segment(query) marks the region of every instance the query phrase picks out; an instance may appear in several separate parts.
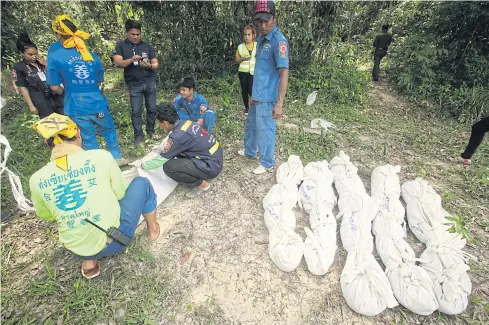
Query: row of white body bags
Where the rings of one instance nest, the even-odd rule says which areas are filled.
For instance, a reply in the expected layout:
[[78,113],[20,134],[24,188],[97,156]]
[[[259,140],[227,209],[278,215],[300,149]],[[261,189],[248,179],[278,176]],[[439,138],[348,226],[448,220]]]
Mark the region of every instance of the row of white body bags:
[[304,256],[309,271],[315,275],[322,275],[326,274],[334,261],[334,257],[337,249],[336,240],[337,227],[336,220],[332,212],[337,200],[332,187],[333,179],[333,174],[329,169],[327,161],[320,161],[307,164],[304,169],[304,180],[299,189],[299,206],[309,214],[310,228],[304,227],[307,236],[304,245]]
[[419,178],[418,179],[404,183],[402,187],[402,196],[407,205],[407,218],[410,228],[414,234],[421,242],[425,243],[427,247],[420,257],[421,267],[426,270],[433,282],[433,290],[439,305],[438,311],[451,315],[460,314],[467,308],[469,295],[472,289],[471,281],[467,273],[469,268],[467,264],[469,258],[475,258],[462,250],[467,242],[459,234],[447,232],[451,225],[445,217],[450,215],[442,208],[441,198],[426,181]]
[[377,207],[366,191],[363,183],[357,173],[357,169],[350,161],[350,157],[340,151],[339,156],[333,158],[330,163],[330,169],[333,173],[335,186],[339,195],[338,204],[340,212],[337,217],[342,219],[340,229],[340,234],[343,245],[348,253],[347,259],[341,275],[341,286],[344,297],[349,307],[357,313],[368,316],[373,316],[381,313],[387,308],[392,308],[398,305],[389,282],[384,272],[372,254],[373,248],[373,239],[371,233],[371,223],[377,211]]
[[415,253],[405,240],[404,209],[400,200],[401,187],[397,173],[401,170],[399,166],[384,165],[374,169],[371,176],[371,190],[372,198],[378,206],[378,211],[373,223],[372,231],[375,237],[377,251],[386,267],[385,272],[391,285],[394,295],[400,304],[415,313],[421,315],[428,315],[434,312],[439,306],[432,288],[433,284],[427,272],[422,268],[416,265]]
[[277,184],[273,185],[263,200],[264,216],[264,220],[269,232],[269,254],[271,259],[277,267],[283,271],[288,272],[292,271],[299,265],[304,253],[304,243],[301,237],[295,232],[296,220],[293,209],[297,205],[298,197],[298,186],[303,178],[303,166],[299,157],[295,156],[290,156],[287,162],[281,165],[277,170]]

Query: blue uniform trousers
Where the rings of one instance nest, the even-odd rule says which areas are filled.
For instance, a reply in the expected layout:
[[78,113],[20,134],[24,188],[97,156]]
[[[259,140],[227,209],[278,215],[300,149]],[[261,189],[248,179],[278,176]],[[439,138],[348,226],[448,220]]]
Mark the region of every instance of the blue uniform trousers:
[[99,149],[99,145],[97,141],[96,132],[99,132],[105,139],[108,150],[116,160],[121,158],[121,153],[116,134],[115,125],[111,115],[109,112],[105,113],[103,118],[98,118],[97,114],[84,115],[78,116],[69,116],[77,125],[80,130],[84,150]]
[[263,102],[256,104],[251,102],[244,133],[244,147],[246,155],[252,157],[256,156],[256,148],[258,147],[260,154],[260,162],[263,167],[270,168],[274,166],[275,161],[274,156],[276,136],[276,119],[272,119],[272,112],[276,102]]

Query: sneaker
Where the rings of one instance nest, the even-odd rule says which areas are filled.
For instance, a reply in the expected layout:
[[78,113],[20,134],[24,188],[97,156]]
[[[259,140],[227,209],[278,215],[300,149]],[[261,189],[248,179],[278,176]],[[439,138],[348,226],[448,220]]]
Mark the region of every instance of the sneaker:
[[467,165],[472,165],[471,159],[462,158],[462,162],[463,164],[469,166]]
[[238,149],[238,155],[245,157],[246,156],[245,151],[244,149],[240,149],[239,151]]
[[144,142],[144,138],[143,137],[139,137],[135,139],[134,143],[136,147],[139,147],[141,144],[142,143]]
[[119,167],[121,167],[129,164],[131,162],[127,159],[123,158],[118,158],[120,159],[116,159],[116,161]]
[[253,173],[257,175],[263,174],[267,172],[271,172],[273,171],[273,167],[271,168],[266,168],[261,165],[259,165],[255,170],[254,168]]

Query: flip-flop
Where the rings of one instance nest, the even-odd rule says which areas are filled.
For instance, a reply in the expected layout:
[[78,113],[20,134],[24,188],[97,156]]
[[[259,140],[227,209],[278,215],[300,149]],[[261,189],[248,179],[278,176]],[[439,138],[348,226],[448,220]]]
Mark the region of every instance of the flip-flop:
[[89,280],[94,278],[100,275],[100,263],[97,261],[95,266],[93,268],[86,270],[83,269],[83,263],[81,267],[81,272],[83,277]]
[[155,239],[151,240],[149,237],[149,232],[147,236],[149,241],[151,242],[155,242],[159,237],[161,232],[161,228],[159,224],[160,223],[156,223],[158,224],[158,234]]

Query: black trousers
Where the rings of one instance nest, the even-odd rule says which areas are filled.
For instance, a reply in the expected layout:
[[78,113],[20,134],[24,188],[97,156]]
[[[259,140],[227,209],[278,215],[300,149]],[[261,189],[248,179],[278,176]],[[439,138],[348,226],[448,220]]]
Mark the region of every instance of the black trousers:
[[387,53],[387,51],[383,50],[379,51],[375,51],[374,56],[374,67],[372,72],[372,76],[373,80],[378,81],[380,76],[380,63],[383,58]]
[[163,169],[166,175],[180,184],[193,187],[202,185],[203,181],[212,178],[211,175],[197,168],[191,159],[185,158],[179,158],[167,161],[163,166]]
[[253,81],[253,77],[254,76],[249,73],[245,72],[238,72],[241,88],[243,102],[246,109],[246,112],[248,112],[249,106],[249,98],[251,98],[252,94]]
[[489,132],[489,116],[482,119],[476,123],[472,127],[472,131],[470,139],[465,151],[461,154],[462,158],[471,159],[473,154],[481,143],[485,135],[485,133]]

